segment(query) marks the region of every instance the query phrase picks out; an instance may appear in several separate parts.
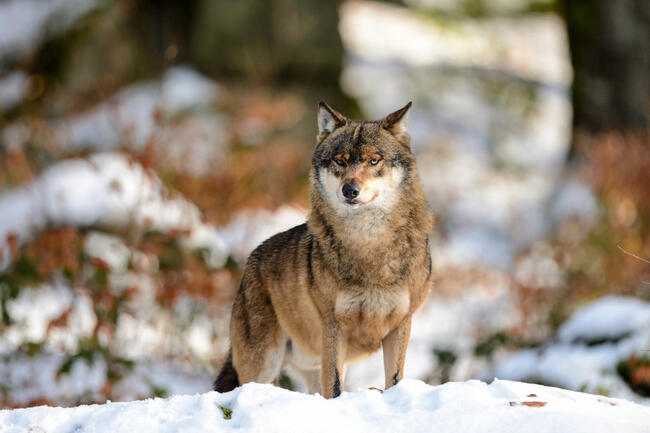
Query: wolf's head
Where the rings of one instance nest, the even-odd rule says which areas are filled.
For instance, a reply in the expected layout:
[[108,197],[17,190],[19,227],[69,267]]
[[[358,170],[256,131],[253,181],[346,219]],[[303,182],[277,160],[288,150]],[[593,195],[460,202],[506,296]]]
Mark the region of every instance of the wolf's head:
[[336,213],[342,216],[364,209],[373,209],[389,212],[405,192],[403,186],[409,182],[415,169],[414,159],[409,147],[410,138],[407,129],[411,103],[380,120],[374,121],[353,121],[346,118],[323,102],[319,102],[317,143],[313,156],[313,185],[320,195],[333,209]]

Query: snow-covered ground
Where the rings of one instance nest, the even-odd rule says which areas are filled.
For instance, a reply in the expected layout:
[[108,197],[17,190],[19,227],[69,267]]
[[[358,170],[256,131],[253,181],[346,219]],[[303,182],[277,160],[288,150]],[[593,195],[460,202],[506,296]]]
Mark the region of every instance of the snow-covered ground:
[[641,397],[631,391],[617,371],[617,365],[633,356],[641,357],[650,351],[650,303],[636,298],[615,296],[608,296],[597,300],[577,312],[559,328],[557,338],[545,347],[538,349],[525,349],[506,356],[493,368],[481,375],[485,379],[496,377],[517,380],[533,380],[569,389],[619,396],[646,404],[650,404],[650,399]]
[[[497,350],[495,367],[473,353],[480,339],[499,331],[515,329],[523,320],[510,279],[540,290],[562,287],[564,275],[544,237],[553,226],[575,218],[584,234],[598,217],[596,198],[589,187],[579,180],[561,176],[570,133],[569,84],[572,76],[562,21],[552,14],[440,21],[403,7],[368,1],[349,1],[342,6],[340,30],[347,54],[341,84],[358,102],[368,118],[381,116],[414,99],[410,130],[428,200],[442,221],[432,248],[436,275],[446,277],[415,317],[406,363],[406,376],[436,382],[432,374],[441,365],[436,351],[452,352],[455,360],[447,374],[452,381],[474,377],[540,381],[577,390],[604,392],[647,404],[616,375],[616,363],[650,347],[648,302],[609,297],[577,313],[545,348],[509,353]],[[111,393],[116,401],[159,393],[195,393],[209,390],[217,363],[227,350],[228,308],[213,309],[200,299],[185,296],[166,309],[152,300],[158,263],[121,239],[123,230],[177,232],[183,248],[200,249],[215,272],[231,257],[241,266],[252,249],[272,234],[304,222],[307,211],[287,204],[275,210],[251,209],[238,212],[221,228],[205,222],[194,203],[168,190],[156,174],[115,150],[142,151],[151,141],[173,169],[204,173],[218,171],[226,153],[229,119],[216,108],[225,89],[188,66],[172,67],[155,80],[129,85],[93,107],[38,120],[44,129],[18,118],[0,131],[0,145],[8,149],[41,143],[43,131],[64,152],[91,152],[90,156],[55,162],[31,183],[0,193],[0,273],[10,265],[12,242],[24,243],[48,227],[67,225],[86,228],[83,253],[108,265],[114,291],[138,285],[141,294],[118,319],[110,350],[136,362]],[[508,403],[524,401],[523,385],[503,381],[489,386],[475,382],[433,388],[408,380],[397,389],[381,395],[375,391],[348,393],[333,403],[256,384],[223,396],[217,394],[96,407],[100,417],[91,416],[92,407],[71,410],[39,409],[1,414],[0,421],[34,417],[30,431],[90,430],[103,424],[127,431],[159,425],[214,429],[263,429],[266,421],[300,431],[309,420],[329,419],[342,425],[391,431],[418,431],[418,426],[436,426],[436,431],[507,431],[516,428],[541,431],[629,431],[623,402],[612,410],[604,399],[535,387],[548,403],[543,409]],[[102,358],[75,363],[68,374],[58,374],[60,366],[77,347],[79,339],[90,336],[97,321],[89,295],[57,280],[33,287],[22,287],[19,296],[6,302],[14,322],[0,333],[0,403],[22,406],[44,399],[62,404],[101,400],[108,367]],[[0,1],[0,58],[26,54],[42,41],[61,32],[77,18],[105,4],[95,0]],[[0,112],[19,106],[29,93],[30,76],[16,69],[0,76]],[[344,388],[349,391],[383,384],[382,354],[350,367]],[[70,308],[69,326],[51,331],[47,324]],[[18,349],[46,338],[42,353],[31,357]],[[132,428],[118,426],[129,413],[148,410],[147,419],[135,418]],[[224,421],[215,402],[233,408],[233,420]],[[0,432],[19,430],[25,426],[0,422]],[[523,4],[528,0],[501,0],[495,4]],[[181,420],[165,418],[167,409]],[[215,190],[215,200],[229,192]],[[429,0],[412,0],[408,3],[429,4]]]
[[648,433],[650,429],[650,408],[626,401],[585,394],[532,384],[497,380],[489,385],[479,381],[452,383],[433,387],[418,381],[406,379],[383,393],[376,390],[345,392],[337,399],[327,400],[318,395],[307,395],[280,389],[271,385],[249,384],[225,394],[213,392],[196,395],[178,395],[169,398],[69,408],[40,407],[0,411],[0,433],[25,431],[44,433],[82,432],[111,433],[139,431],[163,433],[182,432],[328,432],[404,432],[421,433],[434,431],[438,433],[502,432],[533,433]]

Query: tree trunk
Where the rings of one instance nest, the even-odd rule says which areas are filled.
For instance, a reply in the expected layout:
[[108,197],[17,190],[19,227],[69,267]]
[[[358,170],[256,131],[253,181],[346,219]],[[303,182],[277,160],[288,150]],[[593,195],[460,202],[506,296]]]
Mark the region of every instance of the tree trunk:
[[572,91],[574,114],[573,124],[577,131],[596,133],[609,130],[631,131],[648,129],[650,67],[650,0],[561,0],[567,25],[572,64],[574,69],[574,81]]

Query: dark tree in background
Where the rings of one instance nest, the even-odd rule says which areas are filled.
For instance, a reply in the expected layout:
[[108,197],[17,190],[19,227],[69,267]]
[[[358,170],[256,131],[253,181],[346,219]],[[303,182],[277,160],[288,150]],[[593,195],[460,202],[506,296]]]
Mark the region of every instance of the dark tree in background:
[[138,0],[132,3],[133,18],[129,23],[138,35],[137,39],[141,47],[139,51],[148,56],[147,61],[160,71],[172,63],[189,63],[208,75],[235,82],[278,88],[290,86],[314,91],[343,109],[356,109],[356,105],[340,91],[339,82],[343,64],[344,50],[338,31],[338,8],[341,1],[303,0],[188,0],[181,2],[170,0]]
[[228,74],[263,84],[295,81],[312,84],[316,82],[324,84],[329,82],[337,85],[342,66],[343,48],[338,32],[338,1],[300,0],[237,0],[210,0],[200,2],[195,22],[196,28],[193,36],[194,52],[197,61],[219,75]]
[[567,25],[574,76],[573,90],[574,124],[576,130],[594,133],[610,130],[631,131],[647,129],[650,93],[650,0],[561,0],[562,8]]

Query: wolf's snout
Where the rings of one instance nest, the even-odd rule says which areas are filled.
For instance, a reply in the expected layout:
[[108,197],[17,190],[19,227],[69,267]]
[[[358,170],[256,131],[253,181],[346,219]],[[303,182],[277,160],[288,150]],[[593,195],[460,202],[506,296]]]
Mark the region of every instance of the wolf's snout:
[[360,193],[360,189],[359,185],[355,182],[350,182],[352,183],[345,183],[342,188],[342,193],[345,198],[349,200],[355,199],[359,194]]

